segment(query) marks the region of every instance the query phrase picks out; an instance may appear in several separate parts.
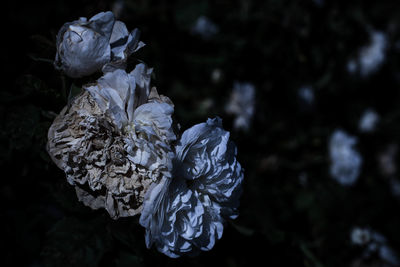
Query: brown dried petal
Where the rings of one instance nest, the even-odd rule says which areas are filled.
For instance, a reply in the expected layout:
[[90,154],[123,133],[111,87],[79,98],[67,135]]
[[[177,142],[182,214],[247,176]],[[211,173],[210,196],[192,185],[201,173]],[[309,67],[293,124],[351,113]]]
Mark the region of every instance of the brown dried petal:
[[[126,149],[127,145],[126,141],[130,139],[132,144],[132,139],[121,135],[109,116],[101,110],[96,102],[86,90],[74,99],[70,106],[63,109],[50,128],[48,135],[48,152],[57,166],[65,171],[69,183],[75,186],[78,199],[88,206],[94,209],[105,208],[113,218],[132,216],[141,212],[144,195],[151,183],[158,180],[163,171],[167,171],[169,167],[157,166],[153,169],[154,162],[150,164],[136,164],[130,160]],[[133,145],[138,152],[143,153],[142,149],[151,145],[151,140],[133,140]],[[162,160],[154,159],[156,165],[163,165]],[[156,148],[152,153],[159,154]]]

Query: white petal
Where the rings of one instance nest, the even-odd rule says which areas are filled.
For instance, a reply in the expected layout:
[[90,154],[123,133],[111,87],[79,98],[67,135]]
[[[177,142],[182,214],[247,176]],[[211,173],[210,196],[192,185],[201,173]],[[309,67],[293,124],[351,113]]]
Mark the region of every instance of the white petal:
[[114,119],[114,123],[120,130],[129,123],[133,115],[134,104],[135,86],[134,77],[123,70],[115,70],[115,71],[107,73],[99,79],[96,85],[89,86],[84,88],[89,91],[104,112],[108,113]]

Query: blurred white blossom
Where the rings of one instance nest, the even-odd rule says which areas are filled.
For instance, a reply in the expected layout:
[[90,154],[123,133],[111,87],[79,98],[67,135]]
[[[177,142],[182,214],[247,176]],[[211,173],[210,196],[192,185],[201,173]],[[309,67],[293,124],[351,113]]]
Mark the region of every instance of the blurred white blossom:
[[309,105],[313,104],[314,100],[314,92],[312,88],[313,87],[307,86],[302,86],[304,87],[300,87],[298,91],[298,95],[302,101]]
[[400,266],[400,260],[398,254],[390,247],[386,245],[380,245],[378,253],[379,253],[379,257],[384,261],[392,265],[393,266]]
[[377,232],[367,228],[363,228],[355,227],[351,233],[351,240],[354,245],[362,246],[365,247],[363,254],[363,258],[368,259],[373,255],[371,254],[377,254],[380,259],[385,263],[391,266],[400,266],[400,260],[396,252],[389,246],[386,238],[381,234]]
[[144,204],[144,208],[140,220],[141,225],[146,228],[146,243],[148,247],[155,245],[159,251],[171,257],[178,257],[185,253],[192,254],[212,249],[216,241],[221,238],[225,219],[235,219],[238,215],[239,199],[243,177],[243,171],[236,159],[236,146],[229,139],[229,132],[222,130],[221,119],[210,119],[205,123],[197,124],[184,132],[176,147],[176,155],[174,161],[173,179],[165,179],[163,184],[155,184],[152,190],[147,194]]
[[364,245],[370,242],[371,238],[371,234],[369,229],[356,227],[351,231],[351,240],[353,244],[358,245]]
[[353,74],[354,73],[357,71],[357,63],[355,59],[350,59],[347,64],[347,70],[348,72]]
[[367,109],[362,115],[359,122],[359,128],[361,132],[370,132],[374,131],[379,120],[379,116],[375,111],[371,109]]
[[255,88],[253,84],[248,82],[234,82],[233,89],[230,98],[225,108],[226,113],[231,114],[235,116],[234,124],[234,128],[238,130],[248,130],[250,126],[255,110]]
[[200,101],[197,108],[199,112],[207,113],[215,104],[213,99],[211,98],[206,98]]
[[214,83],[219,83],[221,81],[222,77],[222,73],[221,69],[217,68],[216,68],[212,71],[211,76],[211,81]]
[[218,26],[207,17],[205,16],[200,16],[196,21],[191,30],[192,34],[198,35],[204,39],[209,39],[219,32],[219,30]]
[[357,141],[356,137],[349,136],[341,130],[335,130],[330,138],[329,145],[330,161],[331,159],[330,173],[333,178],[338,182],[343,185],[348,186],[353,184],[357,179],[359,175],[362,162],[362,158],[360,154],[353,148]]
[[127,57],[142,47],[145,43],[139,42],[139,31],[136,29],[129,33],[124,23],[116,20],[112,12],[108,11],[99,13],[89,19],[82,17],[72,22],[65,23],[58,32],[56,45],[57,51],[54,64],[57,69],[61,70],[67,75],[74,78],[86,76],[100,70],[107,71],[111,71],[117,68],[125,68]]
[[391,178],[389,181],[390,188],[393,195],[394,196],[398,198],[400,197],[400,182],[399,180],[395,178]]
[[378,160],[380,169],[383,175],[388,176],[386,177],[391,177],[396,174],[397,170],[397,165],[395,159],[397,155],[398,149],[398,145],[393,143],[387,146],[382,152],[378,154]]
[[112,218],[131,216],[141,213],[144,195],[152,184],[161,182],[163,178],[171,176],[173,152],[170,143],[176,139],[175,135],[172,130],[172,122],[173,104],[167,97],[159,96],[155,88],[150,91],[150,77],[151,69],[147,69],[144,64],[138,64],[130,74],[120,69],[107,73],[95,83],[84,87],[84,91],[73,100],[71,104],[65,107],[57,117],[49,129],[48,138],[48,152],[58,167],[65,171],[69,183],[75,187],[78,198],[86,205],[94,209],[105,208]]
[[384,61],[385,59],[385,54],[387,46],[387,38],[384,32],[376,31],[370,31],[370,43],[367,45],[362,47],[359,52],[357,58],[349,60],[347,67],[348,72],[353,73],[357,71],[363,76],[367,76],[372,73],[377,71]]

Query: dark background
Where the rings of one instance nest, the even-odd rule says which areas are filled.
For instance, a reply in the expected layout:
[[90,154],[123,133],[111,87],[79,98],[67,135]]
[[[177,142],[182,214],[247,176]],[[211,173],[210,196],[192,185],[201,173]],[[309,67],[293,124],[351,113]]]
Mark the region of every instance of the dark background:
[[[55,71],[51,62],[55,55],[55,36],[63,23],[111,9],[113,3],[105,1],[55,1],[7,2],[2,14],[2,83],[0,91],[0,165],[1,173],[0,194],[2,229],[0,240],[4,255],[0,260],[1,266],[212,266],[238,266],[256,264],[268,266],[368,266],[382,266],[377,255],[359,265],[354,265],[364,249],[351,244],[350,233],[354,226],[369,227],[383,234],[394,251],[400,252],[400,202],[391,192],[389,180],[380,170],[376,157],[391,144],[398,144],[400,131],[400,47],[400,4],[396,1],[294,1],[272,0],[208,1],[181,0],[169,1],[142,1],[126,0],[125,8],[120,18],[129,29],[140,28],[145,46],[130,61],[130,68],[141,59],[154,69],[153,85],[174,102],[176,119],[185,129],[210,117],[220,116],[238,147],[238,158],[245,170],[244,190],[238,219],[227,223],[222,238],[211,251],[194,258],[170,259],[153,249],[148,250],[144,243],[144,231],[135,218],[112,220],[104,210],[92,211],[77,200],[73,189],[67,182],[63,173],[51,161],[45,149],[47,131],[55,116],[67,102],[70,86],[79,87],[100,75],[74,81]],[[329,176],[328,136],[338,127],[359,138],[357,148],[364,158],[359,180],[351,187],[343,187]],[[256,86],[256,110],[249,132],[233,130],[233,117],[223,111],[235,81],[248,81]],[[366,77],[349,74],[346,69],[347,61],[369,42],[369,28],[384,32],[387,36],[386,60],[377,72]],[[219,33],[207,41],[192,34],[190,29],[199,15],[207,15],[219,28]],[[365,108],[374,108],[379,114],[381,119],[376,130],[368,135],[358,131],[358,121]],[[311,85],[315,93],[315,105],[309,106],[298,99],[298,87]],[[219,83],[213,83],[210,78],[215,67],[224,73]],[[306,174],[308,178],[306,185],[299,182],[299,176]]]

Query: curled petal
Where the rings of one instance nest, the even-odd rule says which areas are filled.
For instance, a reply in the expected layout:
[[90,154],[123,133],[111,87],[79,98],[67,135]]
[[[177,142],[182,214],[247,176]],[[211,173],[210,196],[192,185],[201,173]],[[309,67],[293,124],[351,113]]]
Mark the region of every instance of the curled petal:
[[107,73],[98,80],[96,84],[84,88],[94,97],[94,98],[102,110],[109,114],[113,118],[114,122],[118,127],[120,129],[128,123],[134,112],[134,98],[136,85],[134,77],[123,70],[115,70],[115,71]]
[[113,118],[113,122],[120,130],[128,124],[133,122],[135,109],[139,106],[147,102],[149,93],[151,68],[150,70],[143,64],[138,64],[131,73],[127,73],[123,70],[119,69],[107,73],[103,76],[95,83],[84,87],[94,98],[102,110]]

